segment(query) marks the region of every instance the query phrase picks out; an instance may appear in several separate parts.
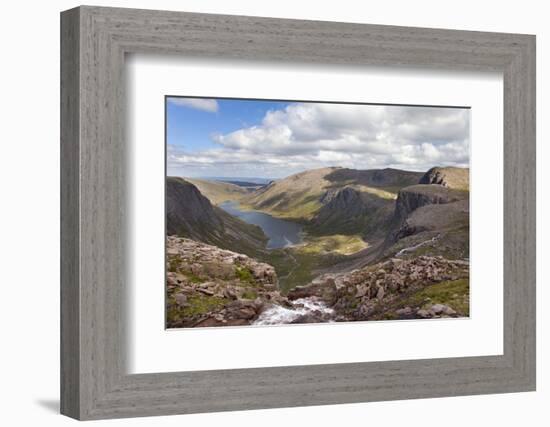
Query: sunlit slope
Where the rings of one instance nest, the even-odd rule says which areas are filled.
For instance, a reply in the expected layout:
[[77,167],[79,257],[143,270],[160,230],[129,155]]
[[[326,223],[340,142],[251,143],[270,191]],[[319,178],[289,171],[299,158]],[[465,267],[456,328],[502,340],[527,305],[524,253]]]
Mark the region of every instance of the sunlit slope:
[[193,178],[184,178],[189,182],[196,186],[203,195],[209,199],[212,204],[217,205],[227,201],[238,201],[246,195],[248,195],[250,191],[243,187],[234,184],[218,181]]
[[279,217],[303,221],[313,220],[323,207],[336,197],[342,189],[351,189],[355,192],[369,194],[377,199],[394,201],[400,188],[418,183],[423,173],[404,171],[393,169],[371,170],[357,170],[333,167],[305,171],[274,182],[242,199],[242,203],[248,207],[266,212]]

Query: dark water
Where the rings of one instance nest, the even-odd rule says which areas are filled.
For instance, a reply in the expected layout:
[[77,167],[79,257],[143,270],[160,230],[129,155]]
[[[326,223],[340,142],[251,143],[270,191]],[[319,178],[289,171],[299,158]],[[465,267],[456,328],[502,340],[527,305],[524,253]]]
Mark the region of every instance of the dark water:
[[268,214],[256,211],[248,211],[240,210],[237,202],[227,201],[218,206],[230,214],[239,218],[248,223],[260,226],[269,239],[267,246],[268,249],[273,249],[280,248],[299,243],[302,241],[301,235],[302,227],[301,225],[293,222],[276,218]]

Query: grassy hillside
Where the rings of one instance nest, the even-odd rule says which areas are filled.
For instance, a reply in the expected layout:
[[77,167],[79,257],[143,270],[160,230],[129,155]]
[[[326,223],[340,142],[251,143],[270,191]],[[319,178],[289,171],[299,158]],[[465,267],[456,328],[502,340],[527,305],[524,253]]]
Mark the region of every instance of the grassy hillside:
[[[402,187],[417,184],[423,173],[404,171],[393,169],[371,170],[356,170],[343,168],[331,167],[311,170],[289,176],[273,183],[241,199],[241,206],[253,209],[260,210],[275,216],[303,222],[308,222],[316,219],[322,208],[328,204],[342,189],[351,188],[357,193],[371,196],[370,198],[361,196],[357,200],[370,200],[369,204],[377,199],[384,201],[392,202],[397,198],[397,193]],[[331,216],[330,213],[324,212],[323,217]],[[349,233],[358,231],[353,226]],[[338,232],[343,230],[334,230]]]
[[203,195],[209,199],[212,204],[217,205],[227,201],[238,201],[251,192],[248,189],[231,183],[191,178],[184,178],[189,182],[196,186]]
[[292,219],[300,221],[306,221],[311,219],[321,206],[320,200],[330,183],[323,178],[336,168],[323,168],[308,171],[292,175],[286,178],[273,182],[269,185],[253,193],[242,201],[242,205],[253,209],[260,210],[278,217]]

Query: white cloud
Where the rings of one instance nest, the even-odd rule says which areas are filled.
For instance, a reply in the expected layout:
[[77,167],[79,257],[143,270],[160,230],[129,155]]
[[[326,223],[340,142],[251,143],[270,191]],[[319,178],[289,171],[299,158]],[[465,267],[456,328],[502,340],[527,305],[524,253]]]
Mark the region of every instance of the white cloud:
[[177,174],[222,176],[252,176],[260,174],[271,177],[281,177],[304,170],[328,166],[339,166],[362,169],[391,167],[422,171],[436,165],[469,166],[469,109],[418,107],[306,103],[290,104],[283,110],[269,111],[259,125],[243,128],[227,134],[213,134],[212,139],[218,144],[218,148],[191,153],[172,151],[169,155],[169,168]]
[[175,105],[183,106],[200,110],[210,112],[217,112],[219,108],[217,101],[215,99],[197,98],[189,98],[169,97],[168,102]]

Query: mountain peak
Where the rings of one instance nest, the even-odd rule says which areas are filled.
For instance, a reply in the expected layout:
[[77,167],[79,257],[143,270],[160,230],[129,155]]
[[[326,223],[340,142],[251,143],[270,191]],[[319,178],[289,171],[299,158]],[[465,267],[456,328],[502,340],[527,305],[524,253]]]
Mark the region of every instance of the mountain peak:
[[449,167],[431,167],[422,177],[419,182],[419,184],[437,184],[454,189],[465,190],[469,190],[469,168]]

